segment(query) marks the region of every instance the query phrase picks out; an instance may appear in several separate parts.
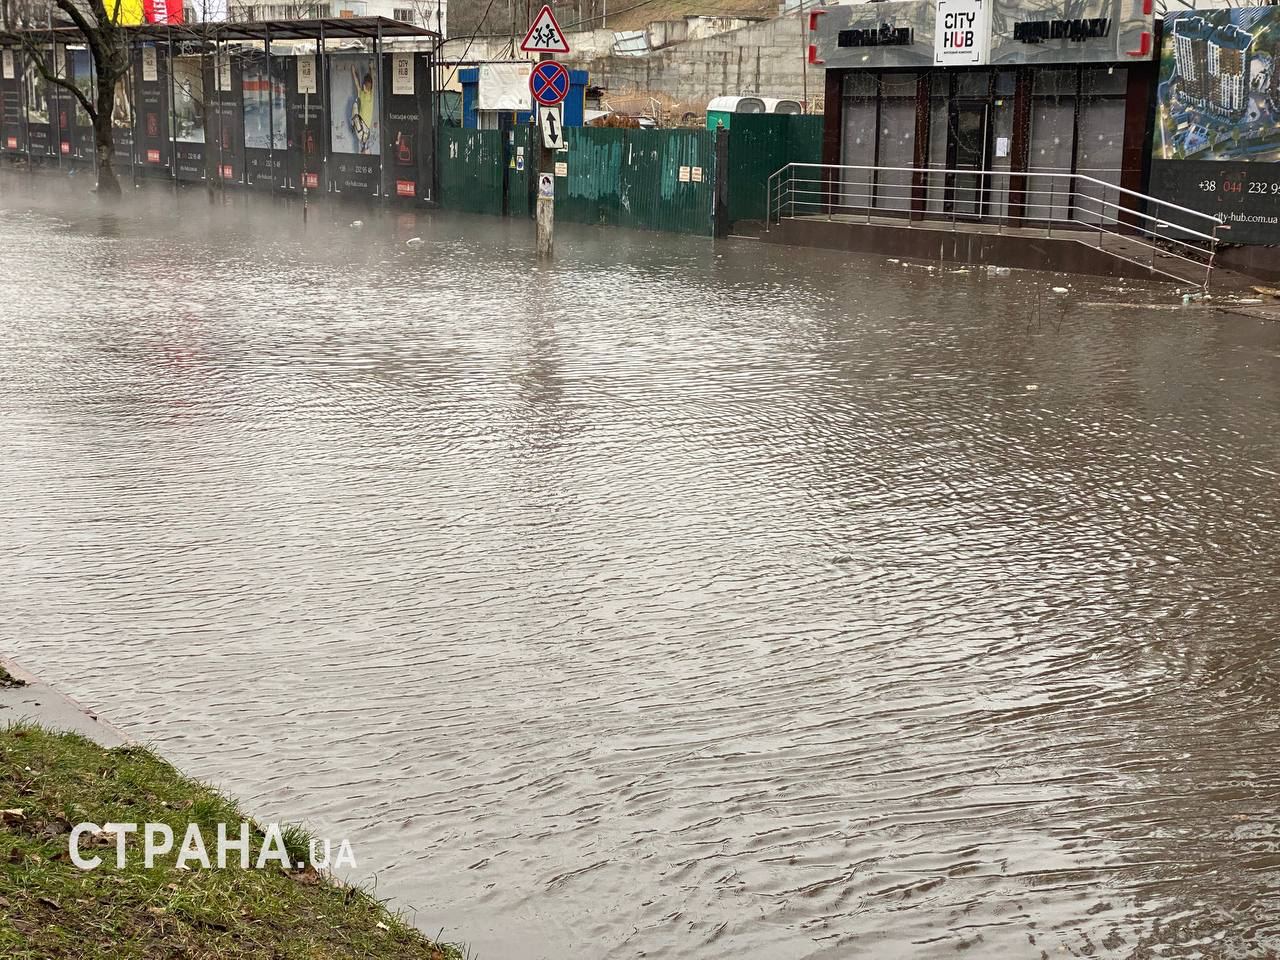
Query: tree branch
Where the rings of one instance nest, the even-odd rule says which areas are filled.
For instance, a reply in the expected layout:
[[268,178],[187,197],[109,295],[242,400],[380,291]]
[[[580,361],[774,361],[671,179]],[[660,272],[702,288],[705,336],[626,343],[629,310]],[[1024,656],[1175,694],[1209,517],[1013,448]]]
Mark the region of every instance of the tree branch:
[[39,48],[26,33],[20,34],[23,49],[35,65],[39,74],[44,81],[67,90],[73,93],[92,120],[96,121],[97,115],[96,107],[90,101],[81,89],[68,79],[60,77],[49,71],[42,55],[44,51]]
[[96,46],[100,43],[95,36],[95,28],[91,25],[83,12],[70,0],[54,0],[55,4],[62,12],[66,13],[91,46]]

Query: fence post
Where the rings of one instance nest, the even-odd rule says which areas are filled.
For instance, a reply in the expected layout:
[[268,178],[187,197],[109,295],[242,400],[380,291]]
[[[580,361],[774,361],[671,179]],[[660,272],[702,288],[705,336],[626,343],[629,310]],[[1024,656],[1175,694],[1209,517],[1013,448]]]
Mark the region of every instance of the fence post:
[[[722,127],[715,130],[714,153],[714,162],[715,180],[713,194],[713,238],[723,238],[728,236],[732,225],[729,210],[729,131]],[[766,207],[766,222],[769,216],[768,201]]]

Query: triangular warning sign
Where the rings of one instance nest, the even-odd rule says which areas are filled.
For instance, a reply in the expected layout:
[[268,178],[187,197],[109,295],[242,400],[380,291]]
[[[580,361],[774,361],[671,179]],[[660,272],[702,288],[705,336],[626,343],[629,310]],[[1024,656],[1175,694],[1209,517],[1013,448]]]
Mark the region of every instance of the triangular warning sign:
[[541,9],[533,21],[520,47],[522,51],[534,53],[569,53],[569,47],[562,31],[549,5],[543,5]]

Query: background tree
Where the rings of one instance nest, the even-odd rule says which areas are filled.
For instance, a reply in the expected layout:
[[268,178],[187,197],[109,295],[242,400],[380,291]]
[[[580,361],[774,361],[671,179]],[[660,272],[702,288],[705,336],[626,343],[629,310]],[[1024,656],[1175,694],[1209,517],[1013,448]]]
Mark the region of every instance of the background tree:
[[[118,83],[130,70],[130,45],[121,14],[127,9],[121,0],[0,0],[4,27],[20,36],[27,57],[33,62],[44,81],[69,91],[79,102],[90,118],[94,132],[98,195],[108,199],[119,198],[121,190],[114,166],[114,133],[112,122]],[[55,62],[54,47],[40,31],[69,21],[75,27],[90,53],[94,69],[94,81],[91,98]]]

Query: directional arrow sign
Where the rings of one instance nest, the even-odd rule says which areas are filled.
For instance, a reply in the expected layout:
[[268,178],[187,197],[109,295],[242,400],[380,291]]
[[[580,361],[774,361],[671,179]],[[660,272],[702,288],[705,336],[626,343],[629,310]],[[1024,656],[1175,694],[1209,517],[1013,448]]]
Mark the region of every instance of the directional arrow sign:
[[544,146],[549,149],[558,149],[564,144],[563,121],[563,107],[559,104],[555,106],[538,106],[539,123],[542,133]]
[[520,47],[522,51],[533,53],[569,53],[569,47],[562,31],[549,5],[543,5],[541,9],[533,21]]

